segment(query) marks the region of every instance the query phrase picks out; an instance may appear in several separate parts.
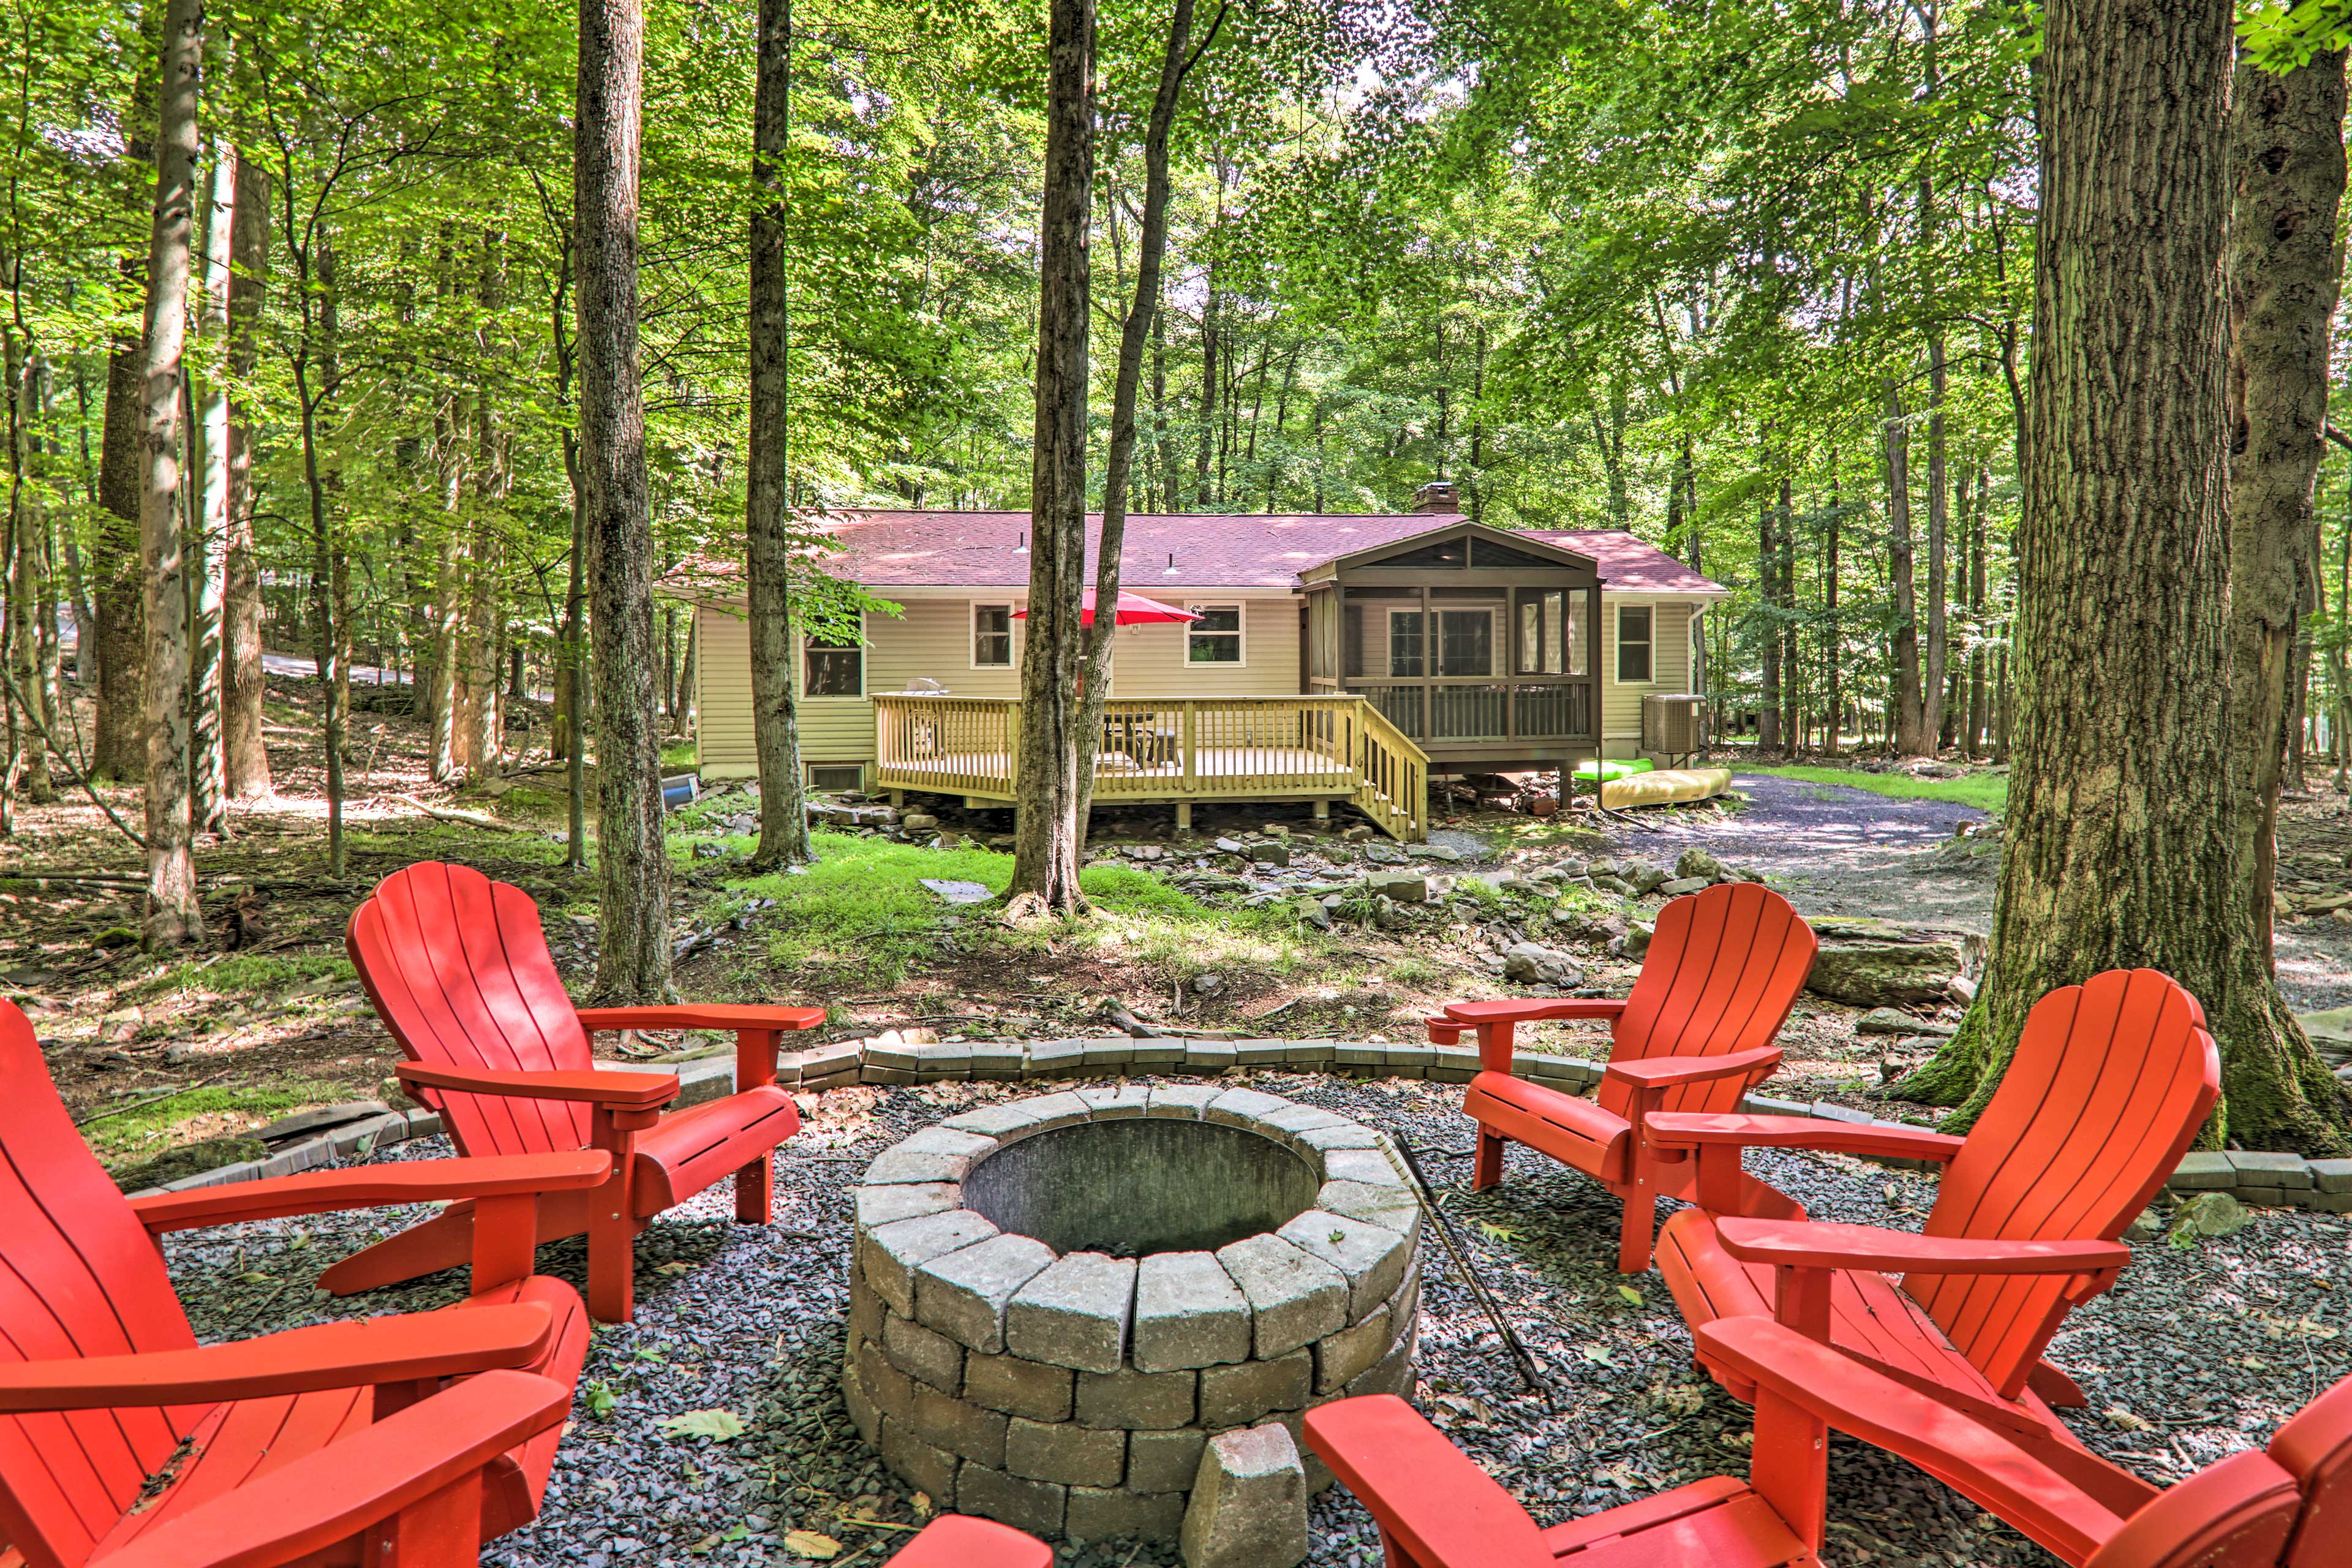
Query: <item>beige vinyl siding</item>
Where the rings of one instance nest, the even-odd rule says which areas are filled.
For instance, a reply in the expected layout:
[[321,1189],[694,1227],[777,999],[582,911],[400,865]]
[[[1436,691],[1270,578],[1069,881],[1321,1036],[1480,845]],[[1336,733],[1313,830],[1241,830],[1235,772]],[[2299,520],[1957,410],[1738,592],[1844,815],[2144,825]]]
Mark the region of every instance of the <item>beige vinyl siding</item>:
[[[1640,749],[1642,698],[1648,693],[1681,693],[1690,689],[1688,626],[1693,606],[1685,602],[1663,602],[1618,597],[1604,591],[1601,621],[1603,752],[1610,756],[1631,757]],[[1619,683],[1616,679],[1617,607],[1621,603],[1649,604],[1653,609],[1653,679],[1646,683]]]
[[[1187,663],[1182,626],[1141,626],[1120,628],[1114,660],[1113,694],[1138,697],[1296,694],[1300,689],[1298,600],[1289,595],[1259,598],[1208,594],[1184,596],[1183,603],[1244,604],[1244,662],[1240,667]],[[1020,603],[1015,596],[900,599],[901,616],[870,613],[866,621],[865,692],[900,691],[917,679],[933,679],[955,696],[1013,698],[1019,696],[1018,654],[1024,623],[1014,623],[1015,668],[972,667],[972,605],[976,603]],[[699,767],[707,778],[747,777],[757,773],[751,720],[748,625],[739,610],[704,605],[696,611],[703,637],[698,665]],[[872,705],[862,698],[803,698],[799,707],[802,757],[811,763],[869,763],[875,754]]]

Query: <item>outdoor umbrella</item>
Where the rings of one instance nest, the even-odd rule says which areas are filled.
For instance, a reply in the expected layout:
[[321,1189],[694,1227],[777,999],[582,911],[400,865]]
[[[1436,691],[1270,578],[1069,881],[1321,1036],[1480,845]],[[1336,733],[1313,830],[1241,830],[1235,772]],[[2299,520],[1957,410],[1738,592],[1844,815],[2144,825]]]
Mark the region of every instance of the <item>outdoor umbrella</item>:
[[[1200,618],[1196,614],[1123,589],[1118,596],[1115,625],[1123,626],[1131,625],[1192,622]],[[1091,626],[1095,616],[1095,591],[1090,588],[1085,591],[1082,625]],[[1015,618],[1026,618],[1027,610],[1015,612]]]

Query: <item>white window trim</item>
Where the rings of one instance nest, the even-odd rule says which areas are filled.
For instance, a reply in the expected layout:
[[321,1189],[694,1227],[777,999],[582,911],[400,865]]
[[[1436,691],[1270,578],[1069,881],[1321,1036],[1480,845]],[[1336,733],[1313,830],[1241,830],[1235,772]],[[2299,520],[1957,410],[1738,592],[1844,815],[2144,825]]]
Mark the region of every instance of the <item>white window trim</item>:
[[[1656,604],[1620,604],[1615,606],[1614,630],[1615,636],[1609,652],[1610,673],[1612,683],[1622,687],[1654,687],[1658,685],[1658,626]],[[1637,640],[1640,646],[1646,646],[1649,651],[1650,672],[1647,679],[1637,680],[1622,678],[1622,652],[1626,643],[1623,626],[1624,614],[1631,609],[1642,609],[1650,619],[1646,638]]]
[[[973,670],[1012,670],[1018,668],[1020,627],[1011,617],[1023,606],[1018,599],[971,600],[968,605],[968,626],[967,647],[968,668]],[[1002,606],[1008,611],[1008,658],[1003,664],[981,664],[977,658],[977,618],[980,608]]]
[[814,701],[861,701],[866,699],[871,658],[875,647],[868,635],[864,614],[861,610],[858,632],[858,646],[860,653],[858,690],[854,694],[830,694],[819,696],[807,691],[807,655],[811,643],[805,631],[795,632],[795,657],[798,661],[800,700]]
[[1194,623],[1178,623],[1182,637],[1180,646],[1180,662],[1186,670],[1228,670],[1246,668],[1249,665],[1249,601],[1245,599],[1193,599],[1187,595],[1183,608],[1219,609],[1231,606],[1236,610],[1237,621],[1236,641],[1240,658],[1236,661],[1193,661],[1190,655]]

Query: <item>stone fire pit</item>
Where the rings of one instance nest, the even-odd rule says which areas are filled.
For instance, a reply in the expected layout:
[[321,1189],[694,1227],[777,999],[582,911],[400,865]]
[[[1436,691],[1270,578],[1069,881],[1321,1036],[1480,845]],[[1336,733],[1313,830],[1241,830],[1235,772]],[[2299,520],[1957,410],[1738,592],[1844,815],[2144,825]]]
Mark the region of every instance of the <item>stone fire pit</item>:
[[[937,1503],[1051,1536],[1176,1538],[1210,1436],[1276,1420],[1298,1436],[1304,1409],[1347,1394],[1411,1391],[1417,1321],[1419,1203],[1380,1133],[1319,1109],[1221,1084],[1096,1086],[974,1110],[922,1131],[878,1156],[858,1186],[844,1391],[852,1416],[891,1468]],[[1307,1456],[1308,1485],[1328,1484],[1328,1473]]]

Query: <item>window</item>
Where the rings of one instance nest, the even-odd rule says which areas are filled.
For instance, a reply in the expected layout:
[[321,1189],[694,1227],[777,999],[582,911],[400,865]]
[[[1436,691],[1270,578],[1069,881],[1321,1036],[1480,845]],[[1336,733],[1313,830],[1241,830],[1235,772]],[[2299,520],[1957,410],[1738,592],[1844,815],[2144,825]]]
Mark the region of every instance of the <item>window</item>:
[[1522,591],[1518,602],[1519,620],[1517,672],[1524,675],[1565,673],[1563,651],[1566,630],[1565,616],[1568,595],[1560,590]]
[[862,695],[863,664],[863,647],[821,642],[812,637],[805,645],[804,696],[813,697],[856,697]]
[[806,767],[808,784],[811,789],[824,793],[851,792],[862,789],[864,782],[863,764],[812,764]]
[[1447,610],[1437,612],[1438,647],[1437,675],[1447,677],[1482,677],[1493,675],[1494,615],[1486,609],[1470,610]]
[[1186,607],[1200,618],[1187,625],[1187,661],[1193,664],[1221,664],[1239,666],[1243,663],[1243,610],[1239,605],[1192,605]]
[[1423,627],[1422,612],[1415,611],[1391,611],[1389,617],[1389,676],[1393,679],[1421,679],[1423,673]]
[[1647,683],[1653,679],[1652,611],[1650,606],[1627,605],[1618,608],[1617,680],[1622,683]]
[[1013,609],[1010,604],[974,604],[973,608],[973,637],[971,660],[973,668],[1010,668],[1013,664]]

